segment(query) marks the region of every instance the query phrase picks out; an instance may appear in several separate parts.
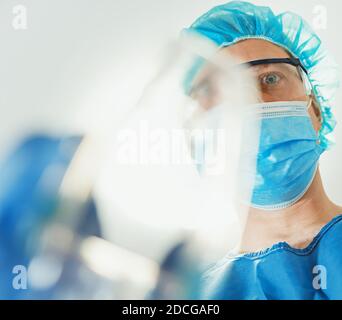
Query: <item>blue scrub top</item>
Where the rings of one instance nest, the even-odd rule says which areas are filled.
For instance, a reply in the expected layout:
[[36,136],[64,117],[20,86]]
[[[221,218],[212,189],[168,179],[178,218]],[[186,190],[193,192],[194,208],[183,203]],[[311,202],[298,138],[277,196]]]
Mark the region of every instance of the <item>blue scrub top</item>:
[[203,299],[318,299],[342,299],[342,215],[338,215],[320,230],[308,247],[301,249],[294,249],[285,242],[278,243],[267,249],[259,252],[233,256],[228,255],[205,272],[203,279]]

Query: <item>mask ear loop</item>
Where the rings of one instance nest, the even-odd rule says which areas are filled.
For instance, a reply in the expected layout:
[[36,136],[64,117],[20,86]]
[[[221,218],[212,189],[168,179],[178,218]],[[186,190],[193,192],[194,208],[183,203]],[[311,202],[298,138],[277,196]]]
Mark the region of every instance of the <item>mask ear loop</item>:
[[301,67],[302,66],[298,66],[297,69],[304,86],[305,93],[309,98],[307,106],[307,109],[308,111],[311,106],[313,101],[312,94],[312,88],[311,84],[308,79],[307,76],[307,75]]
[[313,100],[311,95],[309,95],[309,98],[307,106],[307,110],[309,110],[312,104]]
[[[306,94],[309,98],[307,106],[307,111],[309,110],[312,105],[313,101],[313,93],[312,86],[309,80],[306,72],[299,66],[297,68],[301,79],[303,82],[304,87],[305,91]],[[318,134],[317,140],[317,144],[320,144],[321,142]]]

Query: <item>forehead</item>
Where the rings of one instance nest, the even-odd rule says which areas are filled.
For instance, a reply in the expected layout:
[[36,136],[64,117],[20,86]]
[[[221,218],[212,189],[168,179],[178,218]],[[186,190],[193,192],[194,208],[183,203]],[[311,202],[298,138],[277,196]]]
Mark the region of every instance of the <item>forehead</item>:
[[286,50],[268,41],[261,39],[246,39],[248,40],[243,40],[232,45],[221,49],[221,54],[229,54],[243,63],[244,62],[255,60],[271,58],[289,58],[290,56],[286,51]]

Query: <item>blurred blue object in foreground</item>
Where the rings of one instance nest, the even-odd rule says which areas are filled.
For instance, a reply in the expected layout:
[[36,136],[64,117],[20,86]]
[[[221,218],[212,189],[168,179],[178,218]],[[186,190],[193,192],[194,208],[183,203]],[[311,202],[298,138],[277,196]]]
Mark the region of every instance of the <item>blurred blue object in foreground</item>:
[[191,248],[191,241],[185,237],[181,242],[176,243],[167,253],[160,266],[160,270],[158,280],[156,286],[147,297],[147,299],[156,300],[163,300],[167,299],[176,300],[188,299],[195,300],[200,298],[200,281],[203,270],[200,261],[199,256],[194,252],[194,248]]
[[[25,290],[18,290],[13,287],[13,280],[16,275],[16,266],[27,267],[39,246],[39,237],[43,228],[54,216],[58,203],[58,191],[67,168],[82,139],[78,137],[68,137],[62,138],[37,135],[28,138],[22,143],[5,159],[0,164],[0,299],[10,299],[35,298],[35,294],[29,287]],[[91,235],[98,235],[100,231],[94,203],[91,201],[87,207],[87,213],[78,233],[83,233]],[[50,294],[46,293],[44,297],[48,298]]]

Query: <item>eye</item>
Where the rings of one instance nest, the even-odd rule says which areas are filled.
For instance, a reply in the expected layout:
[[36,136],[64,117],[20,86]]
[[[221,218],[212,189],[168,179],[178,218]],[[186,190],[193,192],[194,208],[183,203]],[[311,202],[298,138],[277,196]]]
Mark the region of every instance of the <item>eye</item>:
[[209,95],[212,91],[212,86],[210,82],[208,81],[202,81],[202,82],[198,84],[198,85],[194,87],[191,93],[194,97],[202,97],[209,96]]
[[217,96],[216,88],[215,87],[211,81],[203,81],[194,87],[190,94],[193,99],[197,101],[197,102],[202,108],[207,109],[208,109],[214,105],[216,100]]
[[261,76],[260,78],[261,80],[261,84],[263,85],[272,86],[276,85],[280,82],[281,78],[278,74],[273,72],[274,73],[269,73]]

